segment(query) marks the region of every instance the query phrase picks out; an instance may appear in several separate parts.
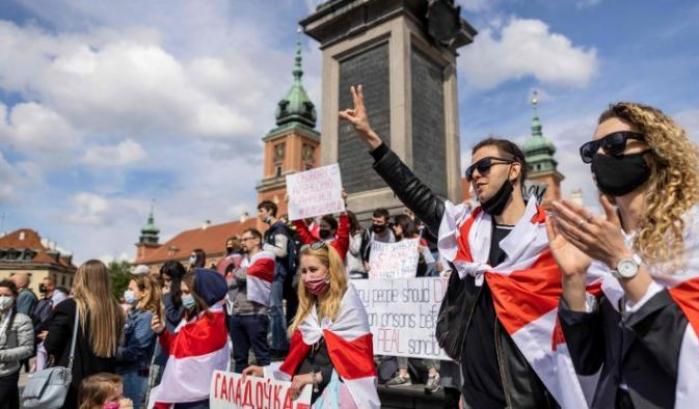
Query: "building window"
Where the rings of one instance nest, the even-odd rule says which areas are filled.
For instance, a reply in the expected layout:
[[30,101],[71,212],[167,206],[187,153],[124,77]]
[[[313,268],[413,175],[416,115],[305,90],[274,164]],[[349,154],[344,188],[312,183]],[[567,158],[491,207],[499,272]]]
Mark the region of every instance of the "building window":
[[276,163],[280,163],[284,161],[285,153],[285,143],[280,143],[274,146],[274,162]]

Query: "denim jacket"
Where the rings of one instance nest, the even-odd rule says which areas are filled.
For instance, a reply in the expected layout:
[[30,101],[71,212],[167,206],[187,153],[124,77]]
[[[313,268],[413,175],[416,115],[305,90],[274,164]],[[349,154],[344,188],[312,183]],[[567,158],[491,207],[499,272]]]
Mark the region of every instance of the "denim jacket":
[[151,328],[152,312],[134,308],[128,314],[124,329],[124,334],[116,355],[119,365],[119,372],[124,372],[146,370],[149,368],[154,351],[156,336]]

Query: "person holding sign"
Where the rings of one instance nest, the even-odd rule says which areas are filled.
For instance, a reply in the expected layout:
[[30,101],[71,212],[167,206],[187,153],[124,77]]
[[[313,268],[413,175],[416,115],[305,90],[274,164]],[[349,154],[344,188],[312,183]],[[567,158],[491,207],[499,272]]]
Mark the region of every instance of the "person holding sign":
[[292,389],[296,395],[308,384],[313,388],[312,402],[316,408],[329,407],[367,409],[380,409],[380,403],[376,389],[376,370],[373,358],[373,343],[366,311],[362,302],[353,286],[348,281],[341,258],[333,248],[324,242],[317,242],[312,245],[304,245],[300,251],[300,264],[301,284],[298,288],[299,306],[297,313],[290,327],[291,343],[289,354],[277,371],[273,371],[270,367],[250,366],[243,371],[243,375],[266,376],[292,382]]
[[436,333],[440,345],[451,358],[460,362],[463,378],[462,394],[467,404],[474,408],[499,408],[508,407],[537,409],[546,408],[587,408],[586,397],[576,375],[562,337],[556,337],[556,311],[561,292],[561,274],[550,252],[545,226],[546,214],[535,199],[524,200],[523,192],[527,166],[523,153],[517,145],[507,140],[490,138],[477,143],[472,151],[472,164],[467,168],[466,175],[481,205],[470,213],[465,206],[443,201],[424,185],[371,128],[364,102],[362,87],[351,87],[354,107],[340,112],[339,116],[353,125],[360,139],[370,147],[375,169],[397,196],[433,232],[438,232],[438,246],[442,254],[454,267],[438,318]]

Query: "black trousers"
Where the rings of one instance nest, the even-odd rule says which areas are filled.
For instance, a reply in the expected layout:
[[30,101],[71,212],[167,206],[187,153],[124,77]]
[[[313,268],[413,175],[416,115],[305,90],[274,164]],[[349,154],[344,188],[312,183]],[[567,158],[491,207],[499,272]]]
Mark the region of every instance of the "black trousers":
[[18,384],[20,371],[18,370],[16,373],[1,377],[0,378],[0,409],[19,409],[19,391]]

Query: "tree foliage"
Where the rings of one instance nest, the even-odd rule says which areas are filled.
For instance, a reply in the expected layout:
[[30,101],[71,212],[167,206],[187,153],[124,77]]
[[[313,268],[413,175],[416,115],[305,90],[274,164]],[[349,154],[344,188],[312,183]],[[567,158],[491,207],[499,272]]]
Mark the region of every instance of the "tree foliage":
[[129,283],[131,275],[130,273],[131,269],[131,264],[127,261],[121,260],[123,261],[113,261],[108,264],[108,269],[112,282],[113,295],[120,300]]

